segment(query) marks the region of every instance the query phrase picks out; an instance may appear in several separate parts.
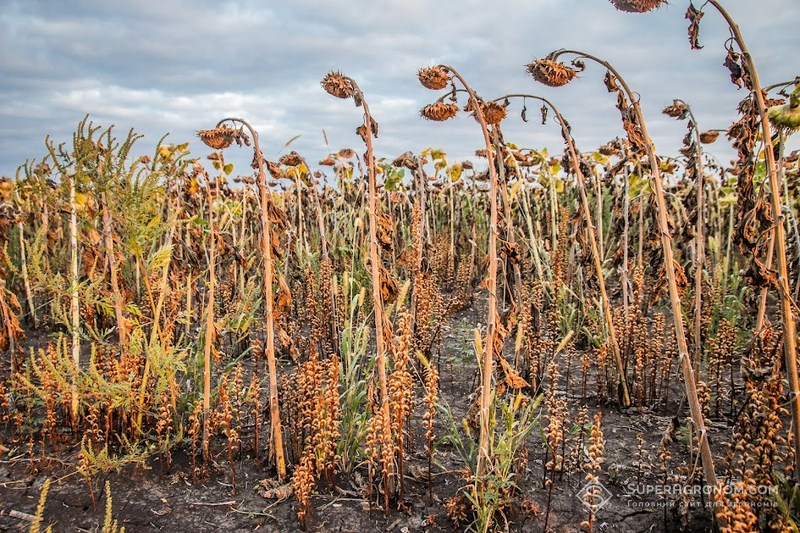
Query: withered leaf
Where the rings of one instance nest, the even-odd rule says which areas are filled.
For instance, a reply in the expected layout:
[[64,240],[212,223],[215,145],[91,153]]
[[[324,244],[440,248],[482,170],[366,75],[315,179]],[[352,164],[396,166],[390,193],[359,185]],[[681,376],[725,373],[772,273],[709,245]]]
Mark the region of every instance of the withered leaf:
[[731,48],[729,47],[723,65],[729,70],[731,82],[740,88],[742,87],[744,82],[743,75],[744,73],[740,63],[740,55]]
[[685,18],[690,21],[688,32],[688,36],[691,49],[699,50],[699,49],[703,48],[699,43],[699,27],[700,21],[704,15],[704,12],[695,8],[691,2],[685,14]]
[[617,83],[616,79],[610,71],[607,71],[604,78],[604,82],[607,88],[608,92],[621,91]]
[[280,231],[282,231],[286,228],[288,223],[287,216],[284,210],[279,207],[276,203],[271,200],[268,200],[267,210],[268,218],[273,226]]
[[270,479],[266,479],[259,482],[259,484],[264,490],[260,491],[261,496],[267,499],[276,499],[280,501],[287,499],[293,494],[291,483],[281,484],[274,480]]
[[753,280],[753,284],[758,287],[767,287],[777,289],[779,288],[777,272],[769,268],[755,257],[753,257],[753,261],[746,274],[749,278]]
[[291,292],[287,283],[282,275],[278,275],[278,282],[279,286],[277,294],[277,300],[276,305],[278,313],[282,313],[290,306],[292,301]]
[[530,385],[521,376],[503,357],[498,357],[504,374],[504,381],[511,389],[521,389],[526,388]]
[[392,222],[388,215],[379,211],[376,218],[377,224],[376,233],[380,247],[389,253],[392,249]]
[[381,266],[380,269],[380,284],[381,296],[384,303],[388,304],[393,302],[397,298],[398,292],[397,282],[392,277],[388,270]]

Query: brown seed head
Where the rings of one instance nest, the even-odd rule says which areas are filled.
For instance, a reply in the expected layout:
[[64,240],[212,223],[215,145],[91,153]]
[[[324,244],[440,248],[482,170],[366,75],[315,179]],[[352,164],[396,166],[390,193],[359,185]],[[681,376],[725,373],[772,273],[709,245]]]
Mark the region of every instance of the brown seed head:
[[598,148],[599,153],[605,156],[609,156],[616,155],[619,151],[619,147],[617,143],[613,141],[603,145]]
[[325,91],[333,96],[344,99],[354,96],[354,89],[352,83],[338,71],[331,71],[325,76],[321,82],[321,84]]
[[710,130],[701,132],[699,136],[701,143],[710,144],[716,141],[719,135],[719,130]]
[[485,121],[491,125],[499,124],[507,115],[507,108],[495,102],[484,102],[481,106]]
[[440,90],[446,88],[450,80],[448,73],[445,69],[439,66],[435,67],[431,67],[420,69],[418,73],[418,78],[421,84],[425,87],[432,90]]
[[417,170],[419,167],[418,163],[411,151],[407,151],[402,154],[395,159],[392,164],[396,167],[402,167],[407,168],[410,170]]
[[209,130],[199,130],[198,135],[203,143],[215,150],[221,150],[230,146],[236,138],[237,132],[235,129],[224,126]]
[[304,162],[303,157],[299,155],[296,151],[292,151],[282,156],[279,160],[279,164],[287,166],[297,166]]
[[284,173],[278,164],[272,161],[266,160],[267,168],[271,176],[276,179],[280,179],[284,177]]
[[560,87],[570,82],[576,75],[576,71],[562,63],[551,59],[538,59],[527,65],[527,70],[535,80],[548,86],[555,87]]
[[674,100],[672,105],[666,107],[661,111],[666,115],[678,119],[683,119],[687,117],[688,111],[688,107],[685,103],[675,100]]
[[425,106],[420,112],[423,117],[429,120],[438,121],[444,121],[455,117],[459,109],[456,104],[447,103],[439,101]]
[[643,13],[648,12],[662,5],[667,3],[667,0],[610,0],[613,6],[620,11],[632,13]]

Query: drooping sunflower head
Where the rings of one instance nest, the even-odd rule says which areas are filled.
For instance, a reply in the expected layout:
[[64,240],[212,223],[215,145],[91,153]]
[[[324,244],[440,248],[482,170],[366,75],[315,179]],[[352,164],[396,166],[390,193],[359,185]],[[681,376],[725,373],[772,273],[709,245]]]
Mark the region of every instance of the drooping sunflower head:
[[651,11],[662,5],[667,3],[667,0],[610,0],[613,6],[620,11],[632,13],[643,13]]
[[673,118],[680,119],[684,119],[687,115],[689,110],[688,106],[684,103],[678,100],[674,100],[670,106],[665,107],[662,111],[662,113]]
[[351,81],[338,71],[331,71],[322,79],[321,84],[325,91],[335,97],[345,99],[354,96],[354,89]]
[[481,108],[487,124],[494,125],[499,124],[507,115],[507,109],[506,107],[495,102],[490,101],[482,104]]
[[429,120],[438,121],[445,121],[454,117],[455,117],[458,112],[459,108],[456,104],[441,102],[443,101],[437,101],[437,102],[424,106],[420,112],[421,116]]
[[198,135],[203,143],[215,150],[222,150],[230,146],[234,141],[238,132],[234,129],[226,126],[222,126],[209,130],[199,130]]
[[294,150],[282,156],[279,160],[279,164],[287,166],[297,166],[304,162],[304,158]]
[[450,76],[446,70],[440,66],[421,68],[418,73],[418,78],[421,84],[425,87],[432,90],[440,90],[446,88],[450,80]]
[[710,130],[699,133],[700,142],[704,144],[709,144],[714,143],[717,139],[719,135],[720,131],[718,130]]
[[536,81],[551,87],[559,87],[565,85],[574,79],[576,75],[576,71],[563,63],[550,59],[538,59],[527,65],[527,70]]

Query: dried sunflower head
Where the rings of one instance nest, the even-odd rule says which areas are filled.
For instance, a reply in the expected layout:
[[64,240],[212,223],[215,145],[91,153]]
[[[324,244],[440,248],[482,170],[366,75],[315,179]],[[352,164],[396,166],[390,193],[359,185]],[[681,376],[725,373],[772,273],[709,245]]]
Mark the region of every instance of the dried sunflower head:
[[684,103],[674,99],[672,105],[665,107],[662,111],[662,113],[673,118],[680,119],[685,119],[688,113],[688,106]]
[[410,170],[417,170],[419,167],[418,163],[411,151],[407,151],[402,154],[395,159],[392,164],[396,167],[402,167],[407,168]]
[[321,82],[321,84],[325,91],[333,96],[344,99],[354,96],[354,89],[352,83],[338,71],[331,71],[325,76]]
[[285,175],[283,171],[278,164],[272,161],[266,160],[267,168],[271,176],[275,179],[282,179]]
[[279,160],[279,164],[287,166],[295,166],[299,165],[304,162],[303,157],[295,151],[291,151],[283,156]]
[[527,70],[535,80],[548,86],[555,87],[560,87],[570,82],[576,75],[576,71],[562,63],[551,59],[538,59],[527,65]]
[[210,130],[199,130],[198,135],[203,143],[215,150],[221,150],[230,146],[234,141],[237,135],[237,130],[225,126],[221,126]]
[[716,141],[719,135],[719,130],[709,130],[700,133],[699,138],[702,143],[706,144],[710,144]]
[[507,108],[495,102],[488,102],[482,103],[481,108],[487,124],[494,125],[499,124],[507,115]]
[[455,117],[459,109],[457,105],[440,101],[427,105],[419,112],[423,117],[429,120],[438,121],[444,121]]
[[439,66],[431,67],[420,69],[418,73],[418,78],[421,84],[425,87],[432,90],[439,90],[444,89],[448,85],[450,78],[446,70]]
[[648,12],[662,5],[667,3],[667,0],[610,0],[613,6],[620,11],[634,13],[643,13]]
[[619,147],[617,142],[613,141],[603,145],[598,148],[598,152],[603,155],[608,156],[616,155],[619,151]]

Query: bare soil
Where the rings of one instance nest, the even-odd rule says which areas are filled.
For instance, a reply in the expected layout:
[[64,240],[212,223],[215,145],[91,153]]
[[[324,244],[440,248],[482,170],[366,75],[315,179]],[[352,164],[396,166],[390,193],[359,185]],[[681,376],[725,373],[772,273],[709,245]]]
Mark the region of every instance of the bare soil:
[[[238,485],[234,488],[226,451],[219,447],[206,478],[193,484],[188,450],[177,448],[168,466],[153,458],[146,466],[131,466],[94,480],[96,507],[85,480],[75,470],[74,461],[79,449],[74,440],[56,450],[48,450],[47,457],[29,454],[26,442],[15,441],[0,427],[0,531],[29,531],[45,479],[52,479],[41,530],[50,525],[54,531],[102,531],[106,481],[110,482],[114,516],[128,533],[143,531],[299,531],[294,497],[278,501],[263,498],[261,482],[275,478],[274,470],[259,464],[244,450],[235,463]],[[610,499],[596,514],[595,531],[647,532],[680,530],[679,507],[673,496],[636,496],[629,495],[629,484],[659,483],[663,478],[658,465],[658,447],[664,432],[677,415],[678,426],[683,426],[681,383],[675,378],[669,404],[653,409],[636,408],[623,411],[616,405],[604,405],[595,398],[568,398],[572,417],[584,402],[591,413],[602,411],[606,454],[601,481],[610,492]],[[432,497],[428,496],[427,460],[419,424],[422,406],[417,406],[413,445],[406,463],[405,494],[386,517],[379,505],[370,503],[363,494],[365,470],[337,479],[335,488],[321,486],[313,498],[307,530],[323,532],[405,532],[463,531],[467,525],[455,525],[447,516],[443,503],[465,483],[459,472],[464,464],[451,448],[439,444],[432,480]],[[475,363],[471,345],[471,329],[479,318],[472,310],[451,317],[443,330],[440,359],[441,393],[459,421],[468,408],[475,383]],[[534,512],[511,509],[506,514],[508,531],[542,531],[547,495],[542,483],[545,448],[538,428],[530,437],[527,467],[519,482],[519,492],[535,504]],[[590,514],[577,497],[584,483],[582,472],[575,472],[555,482],[548,527],[554,531],[580,531],[580,523]],[[703,501],[698,497],[691,499],[690,520],[682,531],[709,531],[710,515],[702,509]],[[690,460],[681,432],[671,448],[674,465],[686,464]],[[711,442],[727,428],[725,420],[711,421]],[[637,461],[637,433],[644,437],[644,459]],[[439,421],[437,437],[445,431]]]

